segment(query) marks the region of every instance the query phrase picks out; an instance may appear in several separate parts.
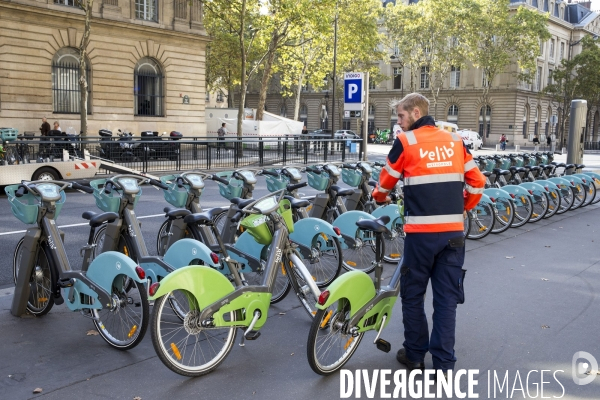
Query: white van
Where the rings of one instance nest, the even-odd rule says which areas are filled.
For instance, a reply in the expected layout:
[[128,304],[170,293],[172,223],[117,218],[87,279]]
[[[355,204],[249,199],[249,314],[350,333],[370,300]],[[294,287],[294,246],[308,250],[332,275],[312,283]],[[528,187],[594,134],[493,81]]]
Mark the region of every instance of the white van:
[[435,123],[438,128],[443,129],[449,132],[453,133],[457,133],[458,129],[458,127],[456,124],[444,121],[436,121],[436,123]]
[[461,136],[466,146],[471,149],[481,149],[483,146],[483,142],[481,136],[477,132],[468,130],[461,130],[457,132],[461,135]]

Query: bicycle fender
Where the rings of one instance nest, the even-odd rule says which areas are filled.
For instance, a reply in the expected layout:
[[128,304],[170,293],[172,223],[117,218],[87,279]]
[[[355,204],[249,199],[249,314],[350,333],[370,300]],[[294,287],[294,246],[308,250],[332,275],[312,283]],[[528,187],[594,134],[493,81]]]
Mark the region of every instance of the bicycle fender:
[[92,261],[86,274],[89,279],[97,285],[109,293],[111,293],[115,278],[120,275],[125,275],[137,282],[142,283],[147,283],[143,279],[139,278],[135,270],[137,264],[128,257],[121,253],[114,251],[109,251],[101,254]]
[[569,177],[575,177],[580,179],[584,185],[588,185],[592,182],[594,181],[591,177],[585,174],[581,173],[582,174],[577,174],[569,175]]
[[169,274],[161,281],[158,289],[154,295],[149,297],[149,300],[154,300],[162,296],[175,290],[184,290],[193,295],[197,302],[200,309],[203,309],[221,298],[234,291],[234,287],[225,276],[211,267],[203,266],[187,266],[178,269]]
[[322,234],[335,237],[341,240],[342,236],[337,234],[333,229],[333,226],[327,222],[317,218],[303,218],[294,224],[294,232],[289,235],[290,240],[310,248],[314,243],[315,238]]
[[491,201],[491,198],[497,199],[501,198],[503,199],[512,200],[512,198],[508,192],[502,189],[496,188],[487,188],[489,189],[484,189],[484,194],[488,196]]
[[[239,253],[232,251],[228,252],[230,257],[239,263],[245,264],[244,268],[239,271],[243,272],[251,272],[250,263],[256,260],[260,265],[260,257],[265,246],[257,243],[251,235],[247,232],[243,232],[238,238],[233,247],[240,252]],[[225,265],[224,271],[230,272],[226,264]],[[251,260],[252,256],[255,260]]]
[[535,193],[545,193],[546,191],[543,185],[540,184],[536,182],[524,182],[519,185],[528,190],[530,190]]
[[[67,289],[63,289],[63,297],[66,301],[64,302],[71,311],[77,311],[85,308],[90,309],[102,309],[97,293],[89,288],[86,284],[79,280],[76,280],[74,286]],[[94,300],[91,305],[81,303],[81,298],[80,294],[83,294],[89,296]]]
[[493,205],[493,203],[488,195],[484,193],[482,195],[480,200],[479,203],[487,203],[491,205]]
[[402,219],[400,215],[399,206],[396,204],[389,204],[384,206],[376,208],[371,215],[376,218],[386,215],[390,217],[390,221],[386,225],[387,228],[391,230],[395,224],[398,219],[401,225]]
[[559,189],[557,185],[553,182],[548,180],[536,180],[535,183],[537,183],[545,187],[547,191],[549,191],[551,192]]
[[579,175],[583,175],[587,176],[593,181],[594,181],[596,187],[600,189],[600,174],[592,172],[585,171],[581,174],[577,174]]
[[519,206],[523,205],[523,200],[520,199],[524,196],[527,196],[532,197],[532,195],[524,188],[519,185],[507,185],[502,187],[502,189],[509,193],[518,207]]
[[561,177],[553,177],[548,179],[548,181],[555,183],[559,189],[563,190],[567,189],[570,187],[574,187],[575,185],[570,181]]
[[338,300],[344,298],[350,302],[350,312],[351,317],[369,301],[374,298],[376,294],[373,282],[367,274],[361,271],[350,271],[336,278],[333,283],[327,288],[330,294],[324,305],[317,304],[316,307],[323,310],[327,308]]
[[213,262],[211,256],[212,251],[204,244],[194,239],[186,238],[177,241],[168,249],[163,258],[163,261],[176,269],[180,268],[184,266],[193,265],[192,261],[199,259],[206,265],[216,268],[221,268],[221,266]]

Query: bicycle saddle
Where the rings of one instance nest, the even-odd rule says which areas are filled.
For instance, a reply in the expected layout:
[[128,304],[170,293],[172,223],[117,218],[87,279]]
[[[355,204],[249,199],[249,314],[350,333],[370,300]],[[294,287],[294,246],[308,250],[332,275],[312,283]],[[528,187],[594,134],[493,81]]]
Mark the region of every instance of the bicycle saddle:
[[171,220],[178,219],[186,216],[190,214],[190,211],[186,209],[172,207],[166,206],[163,211],[166,213],[166,217],[167,217]]
[[579,169],[585,168],[585,165],[581,164],[575,164],[575,166],[578,170]]
[[493,171],[495,174],[500,175],[509,175],[511,172],[508,170],[503,170],[499,168],[494,168]]
[[376,187],[378,183],[377,182],[373,180],[369,180],[368,185],[372,187]]
[[295,209],[306,207],[311,203],[307,200],[301,199],[297,199],[292,196],[287,195],[283,197],[291,202],[291,206],[294,210]]
[[216,207],[209,210],[194,214],[190,214],[184,217],[184,222],[187,224],[201,224],[210,225],[214,219],[214,217],[224,211],[228,210],[228,207]]
[[99,214],[91,211],[87,211],[82,214],[82,218],[89,220],[89,225],[94,228],[100,226],[106,222],[112,223],[118,218],[118,214],[111,212],[106,212]]
[[332,185],[334,186],[331,186],[331,190],[335,192],[337,196],[346,196],[350,195],[354,193],[354,189],[343,189],[340,187],[336,185]]
[[390,217],[386,215],[381,217],[373,220],[369,220],[365,219],[357,221],[356,224],[360,229],[370,231],[377,233],[390,233],[388,228],[384,225],[390,221]]
[[238,197],[230,199],[230,202],[237,205],[239,209],[241,209],[245,207],[255,201],[255,199],[247,199],[237,198]]
[[482,174],[487,177],[491,176],[493,174],[489,171],[483,171]]

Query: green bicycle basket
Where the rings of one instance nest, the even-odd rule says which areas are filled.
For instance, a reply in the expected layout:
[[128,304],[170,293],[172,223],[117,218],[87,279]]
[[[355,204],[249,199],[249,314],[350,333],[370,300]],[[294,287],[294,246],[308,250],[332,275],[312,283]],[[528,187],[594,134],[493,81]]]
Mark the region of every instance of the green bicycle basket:
[[373,165],[372,168],[372,179],[378,182],[379,181],[379,177],[382,169],[382,167]]
[[232,177],[232,172],[228,171],[226,172],[220,172],[216,174],[218,176],[229,181],[229,184],[227,185],[217,182],[219,189],[220,195],[229,200],[233,198],[240,197],[242,193],[243,187],[243,181],[233,178]]
[[343,182],[350,186],[354,187],[358,187],[360,184],[362,177],[362,172],[358,170],[354,170],[349,168],[343,168],[342,171],[342,178]]
[[[260,214],[252,214],[242,220],[241,224],[245,229],[254,239],[258,243],[264,245],[270,244],[272,240],[272,234],[267,223],[267,216]],[[290,234],[295,230],[294,229],[291,204],[289,200],[285,199],[279,202],[279,207],[277,211],[283,218]]]
[[325,190],[329,183],[329,174],[323,170],[319,175],[311,171],[307,171],[307,178],[309,186],[310,186],[317,190]]
[[163,189],[163,192],[165,200],[172,205],[178,208],[184,208],[186,205],[188,197],[188,185],[183,184],[184,188],[179,188],[176,181],[177,175],[168,175],[160,177],[161,182],[167,186],[168,186],[168,189]]
[[[282,189],[285,189],[289,183],[289,181],[288,177],[282,174],[281,174],[276,177],[269,175],[265,175],[266,178],[267,188],[270,192],[275,192]],[[274,170],[269,170],[275,172],[277,172]]]
[[[99,209],[105,212],[112,212],[119,213],[119,210],[121,198],[121,194],[114,190],[113,189],[109,195],[104,192],[104,186],[106,182],[106,179],[101,179],[97,180],[90,181],[90,186],[95,190],[93,195],[96,201],[96,204]],[[134,202],[134,208],[137,203],[139,199],[142,194],[142,189],[140,186],[140,190],[136,196]]]
[[[11,210],[14,216],[22,222],[26,224],[32,224],[36,223],[40,205],[40,199],[32,194],[31,192],[25,194],[21,197],[16,197],[15,193],[18,189],[20,185],[11,185],[4,188],[11,206]],[[65,202],[66,198],[64,191],[61,191],[61,199],[55,203],[56,207],[54,218],[56,220]]]
[[17,140],[18,134],[18,130],[13,128],[0,128],[0,137],[3,142],[6,142],[13,141]]

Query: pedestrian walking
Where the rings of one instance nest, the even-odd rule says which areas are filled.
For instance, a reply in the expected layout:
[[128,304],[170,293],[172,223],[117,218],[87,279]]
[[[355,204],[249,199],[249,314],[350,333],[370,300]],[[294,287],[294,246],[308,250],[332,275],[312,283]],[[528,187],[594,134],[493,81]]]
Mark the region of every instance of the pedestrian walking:
[[535,147],[539,146],[540,142],[538,136],[536,135],[535,134],[532,141],[534,146]]
[[551,137],[549,134],[546,139],[547,146],[550,147],[551,145]]
[[[217,158],[220,158],[221,148],[222,147],[224,147],[225,136],[227,133],[226,127],[226,123],[222,123],[221,127],[218,129],[217,133],[218,137],[217,150]],[[222,141],[224,143],[219,143]]]
[[47,136],[47,135],[51,128],[49,122],[48,124],[47,119],[48,118],[44,117],[42,119],[42,124],[40,128],[41,136]]
[[[392,104],[403,132],[397,137],[387,158],[386,166],[382,169],[378,185],[373,192],[373,197],[378,203],[391,201],[388,195],[402,176],[404,180],[405,251],[401,263],[401,298],[405,341],[397,354],[397,360],[409,369],[424,369],[424,359],[427,352],[432,353],[433,367],[445,372],[454,368],[456,360],[454,349],[457,304],[464,303],[464,290],[463,283],[466,271],[462,268],[465,256],[464,237],[464,211],[476,207],[484,189],[485,179],[459,135],[437,128],[434,120],[429,114],[429,100],[420,94],[412,93]],[[430,279],[433,291],[433,328],[430,336],[424,306],[424,296]]]

